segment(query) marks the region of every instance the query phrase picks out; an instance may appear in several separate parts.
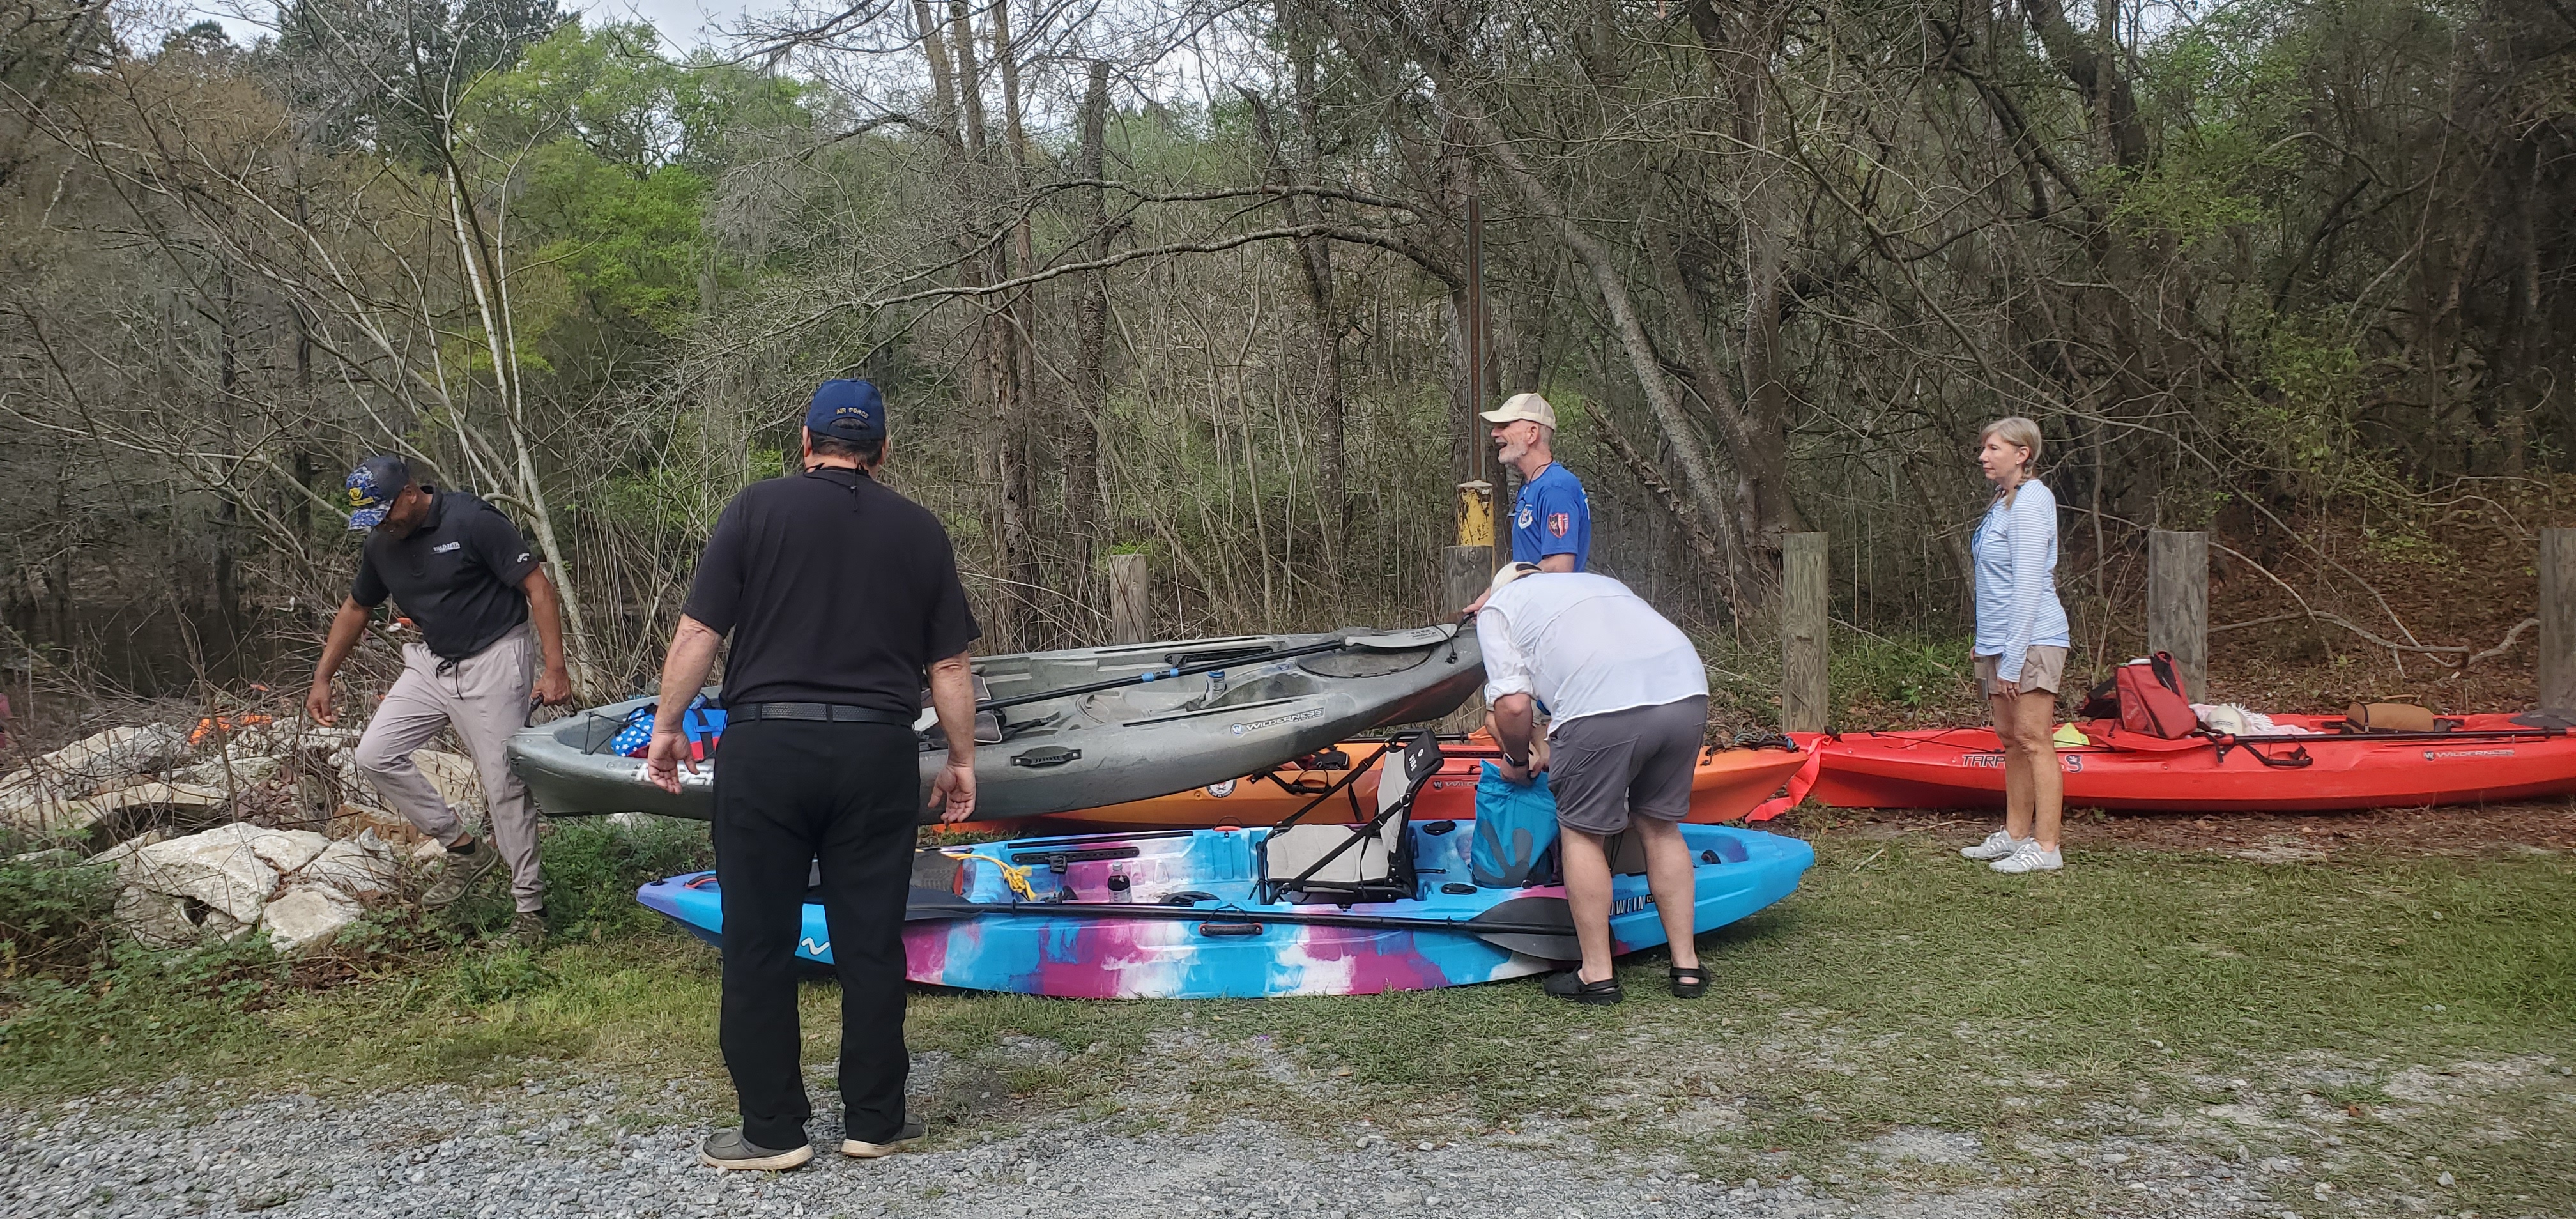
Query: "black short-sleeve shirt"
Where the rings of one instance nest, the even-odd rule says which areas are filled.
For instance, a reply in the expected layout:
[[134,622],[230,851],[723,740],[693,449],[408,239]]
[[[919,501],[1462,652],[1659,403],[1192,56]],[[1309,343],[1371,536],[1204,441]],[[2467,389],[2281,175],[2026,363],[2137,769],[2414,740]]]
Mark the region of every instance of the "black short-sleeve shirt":
[[722,513],[702,556],[683,613],[731,640],[723,688],[726,703],[815,702],[865,707],[910,717],[919,711],[929,663],[961,653],[980,633],[960,582],[949,537],[934,514],[855,470],[829,467],[749,485]]
[[424,486],[433,498],[426,518],[409,536],[399,538],[379,527],[366,538],[350,596],[357,604],[371,608],[391,597],[421,632],[425,646],[444,659],[464,659],[480,652],[529,619],[528,601],[520,585],[541,562],[515,526],[492,505],[468,493]]

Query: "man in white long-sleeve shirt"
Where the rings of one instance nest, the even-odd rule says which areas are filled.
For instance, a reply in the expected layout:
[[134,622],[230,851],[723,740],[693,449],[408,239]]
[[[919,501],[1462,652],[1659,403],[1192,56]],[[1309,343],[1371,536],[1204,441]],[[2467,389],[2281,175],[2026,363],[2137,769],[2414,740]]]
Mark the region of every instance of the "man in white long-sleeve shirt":
[[[1561,828],[1560,855],[1582,959],[1580,969],[1549,978],[1547,993],[1584,1003],[1616,1003],[1624,997],[1613,976],[1609,921],[1612,881],[1606,846],[1610,837],[1634,826],[1645,848],[1649,885],[1670,939],[1672,993],[1690,999],[1705,992],[1707,977],[1696,956],[1693,927],[1695,897],[1692,859],[1677,824],[1688,812],[1692,778],[1708,715],[1705,667],[1685,635],[1622,584],[1598,574],[1543,572],[1531,563],[1516,563],[1504,568],[1472,609],[1488,675],[1489,728],[1505,754],[1502,771],[1512,782],[1527,783],[1535,769],[1547,770]],[[1536,724],[1542,709],[1550,716],[1544,740]]]

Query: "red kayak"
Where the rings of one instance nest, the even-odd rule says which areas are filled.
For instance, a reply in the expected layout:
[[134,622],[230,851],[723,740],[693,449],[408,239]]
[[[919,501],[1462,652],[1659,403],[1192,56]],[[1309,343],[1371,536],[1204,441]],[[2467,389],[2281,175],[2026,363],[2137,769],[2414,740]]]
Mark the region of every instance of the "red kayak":
[[[2332,728],[2342,717],[2273,716],[2276,725],[2314,729],[2316,734],[2164,739],[2128,733],[2101,721],[2082,725],[2090,745],[2058,747],[2067,807],[2201,812],[2342,810],[2502,802],[2576,793],[2576,742],[2563,729],[2519,727],[2503,714],[2460,716],[2457,729],[2435,732],[2342,734]],[[1994,808],[2004,804],[2003,756],[1996,735],[1988,727],[1843,734],[1793,734],[1802,746],[1819,754],[1820,771],[1811,794],[1826,805],[1849,808]]]

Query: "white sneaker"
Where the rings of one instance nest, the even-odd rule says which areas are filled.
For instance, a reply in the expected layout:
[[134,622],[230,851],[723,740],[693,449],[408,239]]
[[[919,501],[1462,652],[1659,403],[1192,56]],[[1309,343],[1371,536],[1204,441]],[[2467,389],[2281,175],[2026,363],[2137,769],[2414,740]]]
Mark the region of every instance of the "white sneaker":
[[2006,830],[1993,831],[1982,843],[1961,849],[1959,853],[1967,859],[1985,861],[2001,859],[2013,853],[2017,847],[2030,840],[2013,838]]
[[2019,842],[2008,855],[1990,864],[1991,869],[2000,873],[2014,874],[2046,870],[2057,870],[2063,867],[2062,853],[2058,850],[2043,850],[2034,839]]

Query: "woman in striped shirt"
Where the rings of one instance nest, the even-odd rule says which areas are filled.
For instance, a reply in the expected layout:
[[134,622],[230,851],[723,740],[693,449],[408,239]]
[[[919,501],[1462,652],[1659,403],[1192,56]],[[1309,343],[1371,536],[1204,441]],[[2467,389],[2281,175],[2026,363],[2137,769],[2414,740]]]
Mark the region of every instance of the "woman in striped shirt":
[[2009,417],[1990,424],[1981,433],[1977,460],[1997,492],[1973,539],[1976,602],[1975,669],[2005,752],[2006,826],[1961,853],[2008,874],[2061,868],[2060,841],[2063,783],[2051,734],[2069,645],[2068,622],[2053,585],[2058,553],[2057,504],[2051,491],[2032,476],[2043,444],[2038,425],[2023,417]]

